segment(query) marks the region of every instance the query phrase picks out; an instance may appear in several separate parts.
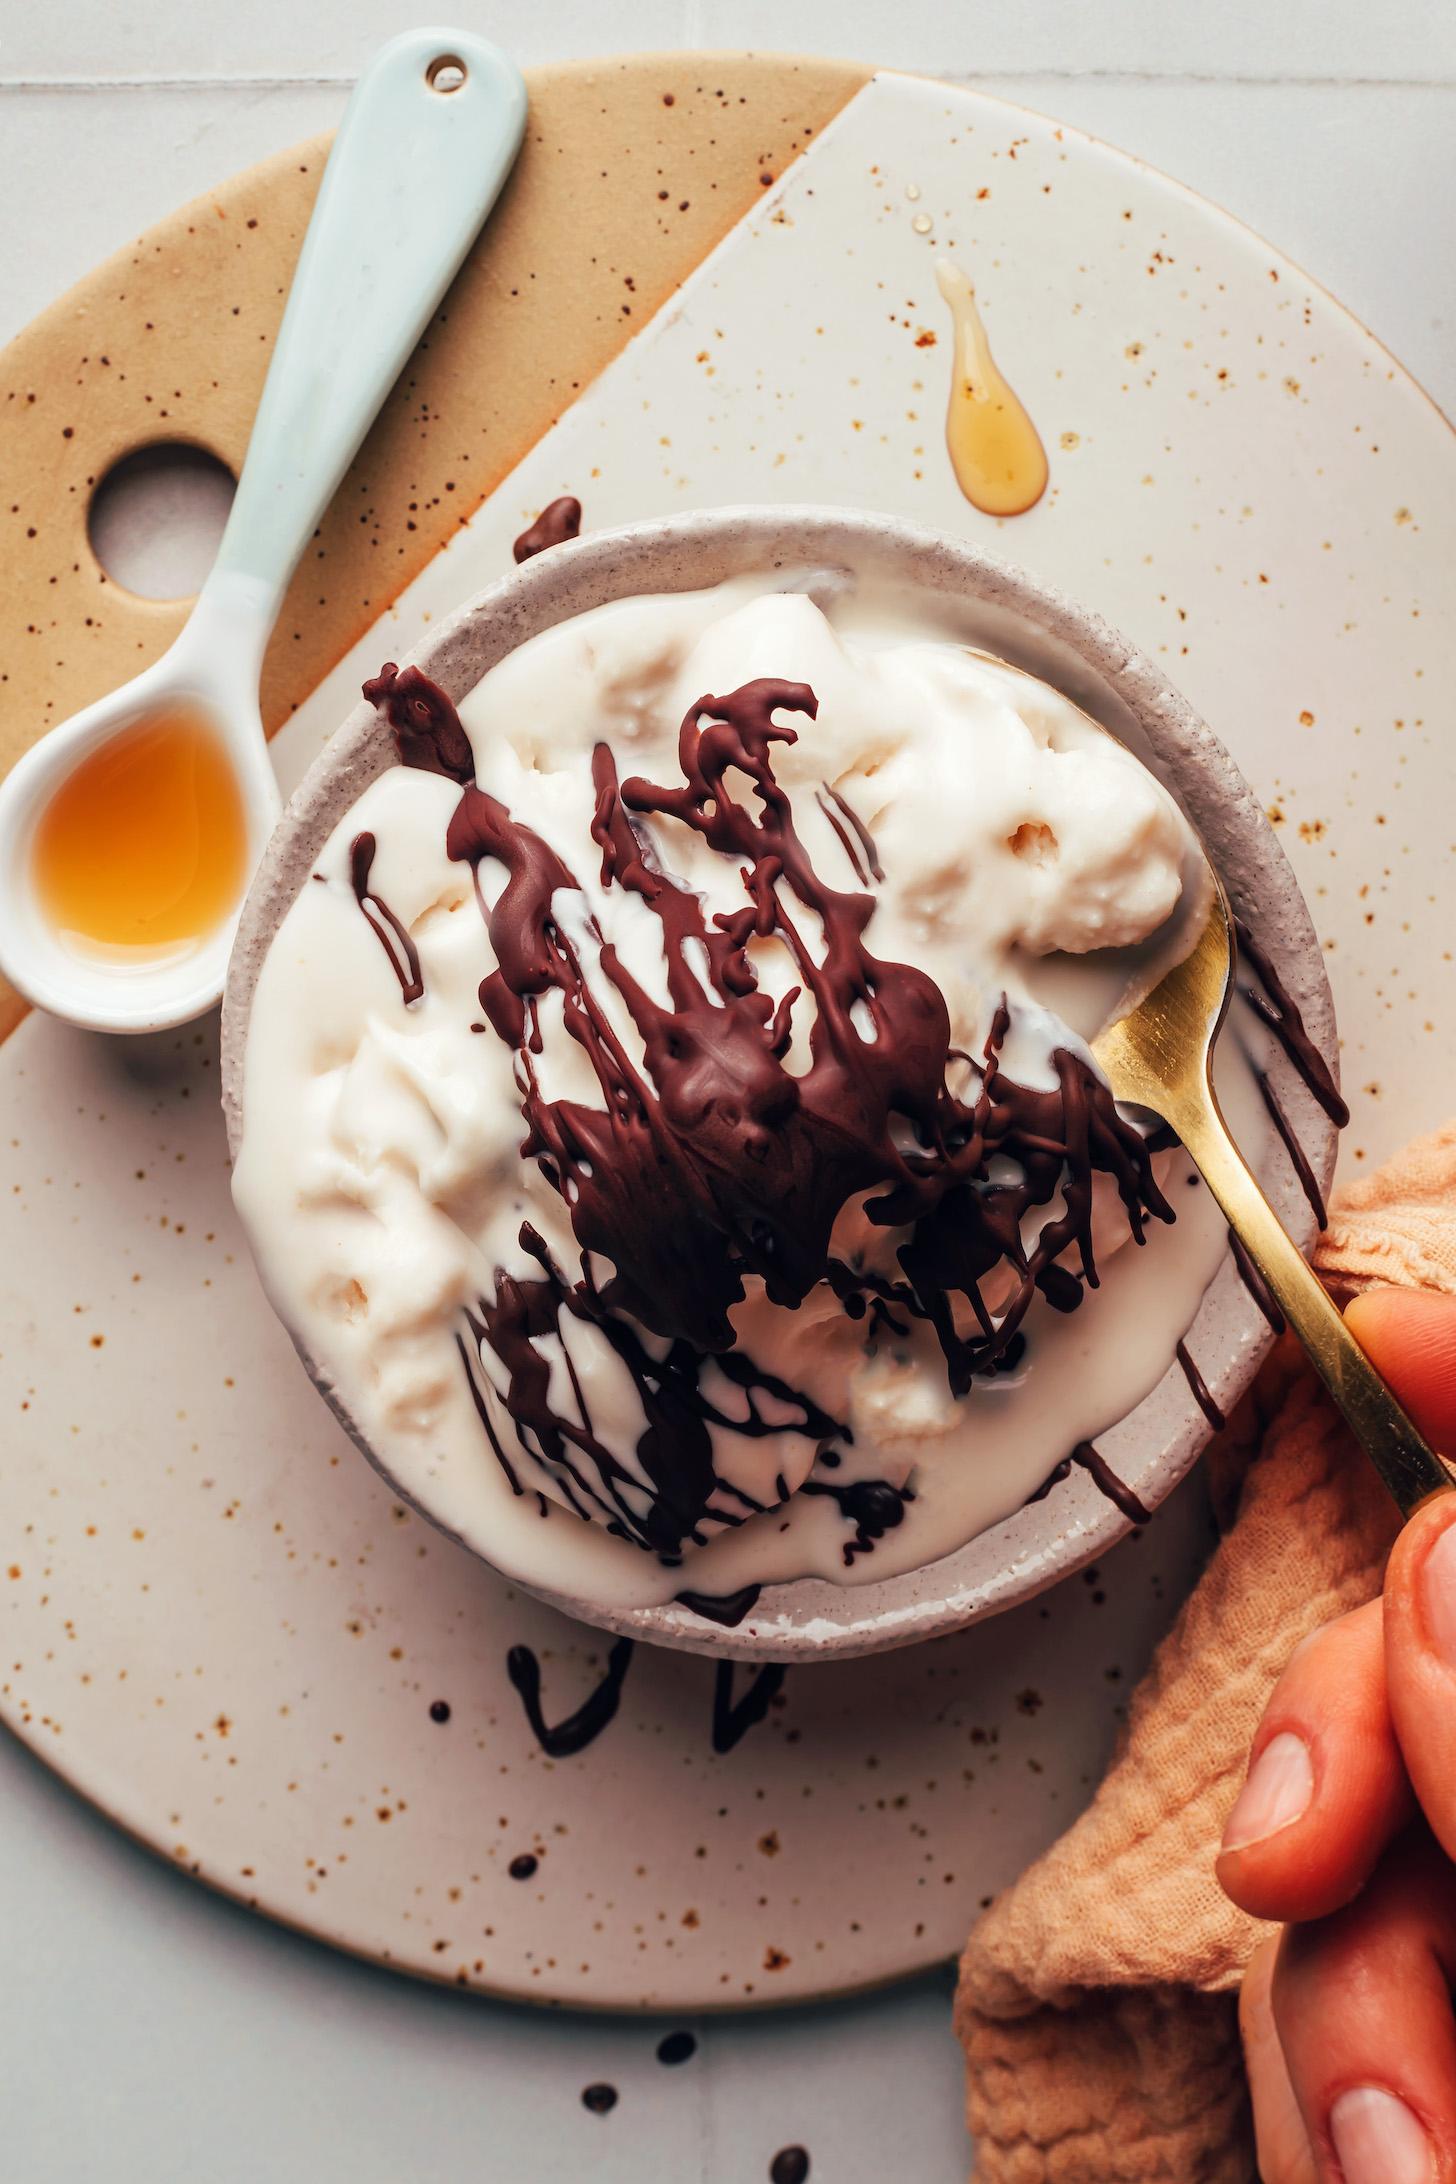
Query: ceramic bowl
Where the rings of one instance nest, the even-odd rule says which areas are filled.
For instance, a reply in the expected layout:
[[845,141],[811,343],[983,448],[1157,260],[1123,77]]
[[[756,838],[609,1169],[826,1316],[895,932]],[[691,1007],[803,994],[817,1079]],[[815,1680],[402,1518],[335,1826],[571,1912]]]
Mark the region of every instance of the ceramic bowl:
[[[539,555],[434,628],[410,657],[458,702],[513,647],[570,616],[628,595],[705,587],[747,570],[836,566],[922,588],[976,643],[1049,681],[1130,746],[1171,788],[1195,824],[1237,910],[1248,916],[1322,1052],[1335,1055],[1333,1009],[1319,945],[1292,872],[1254,795],[1221,745],[1158,668],[1099,618],[1046,584],[969,542],[872,513],[789,507],[716,509],[595,534]],[[653,1642],[736,1658],[795,1660],[875,1651],[950,1632],[1026,1599],[1104,1552],[1130,1525],[1080,1470],[1052,1495],[1025,1507],[940,1561],[884,1580],[846,1588],[813,1578],[767,1588],[743,1624],[724,1632],[680,1605],[623,1611],[547,1592],[541,1596],[581,1619]],[[320,756],[288,806],[263,858],[242,914],[224,1004],[222,1081],[230,1144],[236,1152],[242,1129],[243,1060],[256,975],[274,934],[340,817],[396,756],[389,728],[371,704],[358,705]],[[1177,1366],[1097,1444],[1114,1470],[1152,1510],[1193,1466],[1210,1430]],[[1226,1412],[1250,1381],[1272,1337],[1229,1260],[1207,1290],[1187,1337],[1211,1394]],[[1271,1072],[1301,1131],[1315,1175],[1327,1186],[1333,1166],[1336,1133],[1280,1060]],[[1313,1215],[1285,1162],[1265,1181],[1279,1215],[1305,1249],[1313,1241]],[[389,1476],[329,1387],[325,1395],[370,1460]],[[463,1542],[488,1559],[485,1541]]]

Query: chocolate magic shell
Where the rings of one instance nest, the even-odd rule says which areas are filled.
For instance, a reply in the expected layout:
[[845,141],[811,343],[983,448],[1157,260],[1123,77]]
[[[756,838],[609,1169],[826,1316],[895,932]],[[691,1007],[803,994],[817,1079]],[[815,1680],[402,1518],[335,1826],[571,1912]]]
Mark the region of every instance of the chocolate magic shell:
[[[400,1496],[553,1604],[624,1634],[743,1658],[784,1659],[872,1650],[943,1632],[1024,1598],[1103,1550],[1181,1477],[1271,1341],[1273,1314],[1185,1163],[1118,1110],[1025,951],[1104,983],[1089,1031],[1127,976],[1157,976],[1153,939],[1187,881],[1190,819],[1243,921],[1241,996],[1220,1052],[1220,1094],[1284,1221],[1303,1243],[1314,1235],[1340,1114],[1330,999],[1308,913],[1260,808],[1219,744],[1153,666],[1092,615],[985,553],[891,520],[814,509],[722,510],[552,545],[380,673],[288,807],[244,907],[224,1011],[223,1094],[235,1157],[258,1108],[238,1185],[274,1299],[326,1400]],[[898,705],[934,706],[943,665],[985,679],[982,739],[1054,711],[1052,771],[1081,788],[1045,826],[1019,747],[1002,769],[1025,821],[981,820],[1001,782],[922,742],[913,779],[879,752],[879,723]],[[687,701],[657,666],[624,706],[600,616],[576,647],[592,672],[571,686],[522,655],[483,712],[476,685],[530,639],[615,601],[652,601],[650,653],[682,662],[694,594],[779,604],[703,638],[718,694]],[[825,637],[836,599],[897,600],[928,653],[866,710],[875,657]],[[848,700],[779,673],[778,650],[833,677],[850,660],[869,746],[843,764]],[[977,946],[1002,921],[1007,996],[977,1012]],[[851,1405],[836,1402],[815,1347],[869,1361]],[[270,943],[304,889],[260,1016],[253,1001]],[[1038,678],[1123,742],[1146,774],[1061,703],[996,663]],[[388,1259],[357,1256],[360,1220]],[[312,1226],[287,1242],[300,1191]],[[328,1157],[294,1156],[311,1130]]]

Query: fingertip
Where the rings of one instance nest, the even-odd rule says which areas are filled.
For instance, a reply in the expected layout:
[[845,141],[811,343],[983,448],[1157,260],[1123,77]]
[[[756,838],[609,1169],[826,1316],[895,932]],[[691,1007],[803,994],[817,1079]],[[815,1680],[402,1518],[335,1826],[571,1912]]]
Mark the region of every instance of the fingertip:
[[1419,1508],[1403,1527],[1392,1548],[1387,1566],[1386,1583],[1387,1609],[1391,1587],[1415,1580],[1443,1536],[1456,1525],[1456,1492],[1438,1494]]
[[1290,1826],[1286,1836],[1277,1836],[1239,1848],[1221,1851],[1215,1863],[1215,1878],[1230,1900],[1253,1918],[1270,1921],[1304,1922],[1329,1916],[1352,1901],[1364,1883],[1390,1831],[1409,1814],[1405,1803],[1373,1824],[1361,1816],[1352,1822],[1321,1812]]
[[1272,1985],[1274,2021],[1296,2099],[1319,2157],[1318,2175],[1388,2184],[1417,2176],[1425,2184],[1456,2175],[1456,2034],[1451,2005],[1452,1935],[1456,1922],[1456,1882],[1449,1863],[1421,1829],[1395,1841],[1356,1902],[1331,1918],[1286,1930]]
[[1415,1513],[1397,1538],[1387,1569],[1384,1596],[1384,1630],[1389,1702],[1404,1761],[1417,1796],[1435,1834],[1451,1854],[1456,1854],[1456,1494],[1442,1494]]
[[1456,1296],[1430,1291],[1381,1287],[1358,1294],[1346,1308],[1345,1317],[1350,1331],[1422,1432],[1438,1450],[1456,1450]]
[[1239,2022],[1253,2115],[1259,2176],[1270,2184],[1315,2184],[1316,2164],[1285,2060],[1275,2020],[1272,1990],[1281,1939],[1275,1936],[1258,1944],[1248,1964],[1240,1990]]
[[1253,1917],[1299,1922],[1325,1916],[1348,1902],[1361,1886],[1391,1836],[1409,1818],[1410,1796],[1386,1701],[1381,1603],[1376,1601],[1329,1624],[1298,1649],[1276,1686],[1252,1746],[1249,1774],[1231,1809],[1214,1871],[1226,1894]]
[[1456,1670],[1456,1528],[1456,1493],[1441,1493],[1415,1512],[1400,1532],[1389,1556],[1384,1587],[1384,1631],[1389,1677],[1394,1685],[1408,1675],[1416,1661],[1447,1675]]

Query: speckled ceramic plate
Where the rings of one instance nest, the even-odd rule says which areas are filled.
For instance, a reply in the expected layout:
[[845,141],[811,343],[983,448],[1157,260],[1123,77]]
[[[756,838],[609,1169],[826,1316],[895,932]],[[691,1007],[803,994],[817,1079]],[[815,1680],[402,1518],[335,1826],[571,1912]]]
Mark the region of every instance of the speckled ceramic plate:
[[[732,1752],[713,1750],[714,1664],[638,1650],[613,1724],[579,1757],[549,1762],[529,1734],[504,1662],[511,1644],[536,1648],[549,1718],[567,1715],[602,1673],[608,1645],[513,1592],[394,1503],[329,1421],[257,1291],[229,1211],[211,1032],[109,1045],[30,1019],[7,1042],[0,1238],[0,1591],[4,1717],[91,1799],[188,1870],[340,1945],[463,1984],[584,2004],[702,2007],[844,1991],[949,1954],[980,1901],[1071,1817],[1109,1749],[1118,1702],[1197,1565],[1201,1524],[1189,1489],[1099,1569],[960,1638],[871,1661],[796,1671]],[[1103,612],[1167,667],[1265,798],[1307,891],[1331,966],[1355,1117],[1343,1154],[1350,1173],[1446,1110],[1454,976],[1433,897],[1450,850],[1456,634],[1438,605],[1456,545],[1452,442],[1444,422],[1368,336],[1285,261],[1209,206],[1086,139],[972,94],[889,76],[865,87],[641,337],[585,394],[295,718],[279,748],[290,782],[349,709],[359,678],[502,569],[520,523],[561,490],[582,495],[589,526],[745,497],[874,505],[986,539]],[[1052,459],[1051,490],[1029,516],[993,524],[960,500],[941,446],[950,332],[932,278],[941,251],[973,274],[1000,362],[1038,422]]]

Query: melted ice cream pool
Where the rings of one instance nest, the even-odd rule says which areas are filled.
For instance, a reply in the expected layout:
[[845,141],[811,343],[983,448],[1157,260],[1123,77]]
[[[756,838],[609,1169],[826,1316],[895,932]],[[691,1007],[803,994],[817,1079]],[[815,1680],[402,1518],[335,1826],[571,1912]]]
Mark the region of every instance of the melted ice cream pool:
[[[249,1028],[235,1194],[273,1304],[387,1473],[438,1521],[522,1581],[620,1608],[815,1574],[852,1585],[936,1560],[1018,1508],[1077,1443],[1123,1417],[1162,1377],[1226,1248],[1226,1230],[1180,1151],[1160,1156],[1158,1171],[1179,1218],[1135,1248],[1114,1191],[1103,1189],[1093,1222],[1103,1283],[1070,1315],[1031,1305],[1023,1362],[955,1397],[928,1326],[893,1335],[848,1315],[824,1283],[794,1311],[772,1304],[752,1279],[732,1320],[752,1359],[851,1427],[831,1480],[884,1479],[912,1493],[901,1523],[847,1563],[847,1522],[832,1496],[800,1494],[816,1455],[802,1431],[750,1439],[714,1428],[715,1470],[762,1514],[713,1532],[673,1567],[569,1510],[551,1469],[516,1430],[488,1349],[472,1390],[460,1349],[467,1311],[507,1273],[539,1273],[519,1242],[528,1221],[573,1275],[580,1263],[566,1203],[519,1150],[524,1130],[512,1051],[482,1027],[478,985],[493,966],[469,867],[448,860],[444,838],[460,789],[441,775],[395,767],[376,780],[339,823],[275,936],[259,976]],[[494,667],[460,706],[481,784],[550,844],[580,883],[553,899],[553,914],[588,966],[604,935],[646,990],[666,1003],[661,926],[638,899],[599,882],[590,753],[604,739],[624,772],[676,780],[678,725],[696,701],[766,675],[812,686],[819,715],[774,757],[814,865],[845,889],[858,883],[828,789],[866,826],[882,873],[868,939],[880,958],[917,964],[945,995],[956,1045],[977,1055],[1003,993],[1013,1009],[1001,1066],[1025,1084],[1054,1084],[1053,1049],[1076,1050],[1183,951],[1200,923],[1207,875],[1179,808],[1151,774],[1051,688],[942,634],[923,605],[814,578],[741,578],[707,592],[636,598],[597,609],[536,637]],[[643,1421],[634,1385],[596,1328],[568,1321],[542,1341],[557,1409],[585,1400],[595,1430],[629,1464]],[[662,865],[715,909],[742,907],[739,874],[690,829],[659,816],[648,827]],[[412,1006],[354,892],[350,848],[366,830],[377,842],[369,883],[417,950],[424,993]],[[552,994],[541,1001],[540,1082],[551,1097],[600,1102],[600,1089]],[[896,1231],[870,1230],[849,1208],[835,1237],[893,1274]],[[771,939],[750,945],[761,988],[776,1001],[795,980],[786,951]],[[1246,1145],[1263,1135],[1246,1070],[1220,1088]],[[516,1493],[481,1424],[480,1400],[524,1491]],[[809,1025],[799,1012],[788,1067]]]

